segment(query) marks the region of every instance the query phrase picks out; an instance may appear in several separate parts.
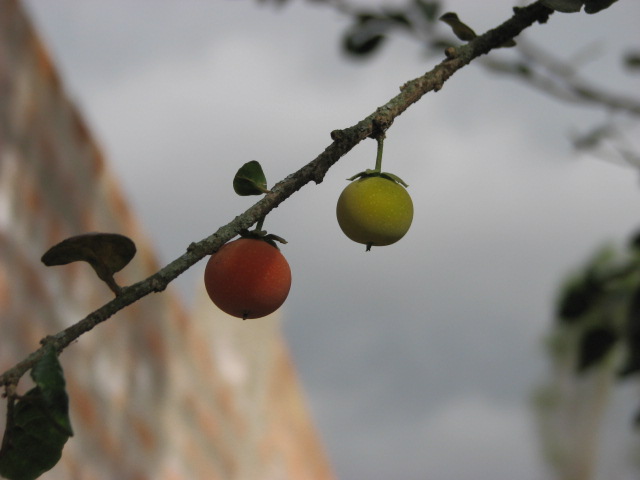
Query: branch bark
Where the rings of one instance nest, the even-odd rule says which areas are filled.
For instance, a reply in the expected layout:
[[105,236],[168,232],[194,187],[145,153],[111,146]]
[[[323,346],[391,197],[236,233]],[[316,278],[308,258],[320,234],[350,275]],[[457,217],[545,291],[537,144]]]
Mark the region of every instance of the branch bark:
[[425,74],[404,84],[400,89],[400,93],[358,123],[348,128],[331,132],[333,142],[312,161],[276,184],[267,195],[240,215],[208,237],[190,245],[185,253],[146,279],[127,287],[123,287],[120,295],[76,323],[54,335],[48,336],[41,340],[42,346],[0,376],[0,385],[4,385],[8,393],[42,356],[47,346],[52,345],[59,354],[75,340],[126,307],[147,295],[164,290],[170,282],[206,256],[214,253],[243,229],[248,229],[309,182],[320,183],[329,169],[343,156],[368,137],[376,137],[388,129],[396,118],[427,93],[440,90],[445,82],[455,73],[476,58],[489,52],[537,22],[544,24],[553,11],[536,1],[527,7],[514,9],[514,14],[511,19],[460,47],[446,49],[447,58]]

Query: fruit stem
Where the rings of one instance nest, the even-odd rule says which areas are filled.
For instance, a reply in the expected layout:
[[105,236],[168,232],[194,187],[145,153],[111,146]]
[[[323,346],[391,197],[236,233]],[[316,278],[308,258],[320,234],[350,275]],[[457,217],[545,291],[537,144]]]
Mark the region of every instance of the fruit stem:
[[266,217],[262,217],[256,224],[256,226],[254,230],[258,231],[262,230],[264,222]]
[[375,167],[375,171],[380,173],[381,169],[382,160],[383,148],[383,144],[385,136],[386,135],[382,134],[377,137],[376,136],[377,144],[377,153]]

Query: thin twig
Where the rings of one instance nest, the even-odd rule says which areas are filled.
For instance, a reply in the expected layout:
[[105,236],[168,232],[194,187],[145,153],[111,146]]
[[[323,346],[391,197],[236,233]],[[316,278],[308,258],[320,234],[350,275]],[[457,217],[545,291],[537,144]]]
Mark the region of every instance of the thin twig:
[[[640,101],[630,96],[609,91],[591,84],[577,74],[577,70],[569,62],[556,58],[550,53],[525,40],[518,40],[518,51],[525,60],[507,61],[494,58],[483,61],[483,65],[496,72],[515,76],[520,80],[539,90],[560,100],[580,104],[601,106],[611,111],[620,111],[636,116],[640,115]],[[534,70],[533,65],[539,68]]]
[[8,387],[15,386],[19,380],[42,356],[47,346],[51,345],[59,353],[79,337],[124,308],[151,293],[164,290],[170,282],[206,256],[213,253],[242,230],[248,228],[262,218],[301,188],[312,181],[320,183],[329,169],[343,156],[363,140],[375,134],[381,124],[388,128],[396,118],[428,92],[440,90],[445,81],[474,59],[499,46],[536,22],[544,23],[553,11],[537,2],[529,6],[517,10],[513,17],[499,27],[489,31],[457,49],[447,49],[447,58],[430,71],[402,86],[400,93],[357,124],[342,130],[336,130],[331,133],[333,141],[324,151],[308,164],[276,184],[268,194],[240,215],[205,239],[191,244],[185,253],[146,279],[130,286],[122,288],[120,295],[76,323],[54,335],[46,337],[41,341],[42,346],[13,367],[0,375],[0,384]]

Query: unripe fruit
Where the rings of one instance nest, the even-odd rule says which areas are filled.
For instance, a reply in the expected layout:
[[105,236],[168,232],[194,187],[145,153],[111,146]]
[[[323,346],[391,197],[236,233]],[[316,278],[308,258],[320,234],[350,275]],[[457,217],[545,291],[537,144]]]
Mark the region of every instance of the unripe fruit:
[[356,242],[371,246],[383,246],[393,244],[402,238],[409,230],[413,217],[413,204],[411,198],[403,186],[390,179],[379,176],[364,176],[350,183],[343,191],[338,200],[336,212],[339,225],[347,237]]
[[289,294],[291,283],[291,271],[287,260],[277,248],[262,240],[247,238],[241,238],[223,245],[217,252],[211,256],[205,268],[204,279],[207,292],[212,301],[224,312],[235,317],[246,319],[263,317],[277,310],[284,302]]

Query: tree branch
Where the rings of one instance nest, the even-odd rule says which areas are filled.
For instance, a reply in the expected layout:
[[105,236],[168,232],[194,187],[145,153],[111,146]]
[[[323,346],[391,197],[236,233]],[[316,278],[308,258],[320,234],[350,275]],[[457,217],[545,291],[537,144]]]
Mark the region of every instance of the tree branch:
[[636,116],[640,115],[640,103],[638,99],[608,91],[593,85],[578,75],[575,70],[565,61],[555,58],[551,54],[528,42],[518,41],[518,49],[524,58],[545,70],[546,74],[536,71],[525,62],[519,61],[502,61],[498,59],[486,59],[483,63],[486,67],[496,72],[513,75],[533,87],[561,100],[569,102],[603,106],[609,110],[624,112]]
[[446,80],[473,60],[499,46],[536,22],[545,23],[552,11],[537,2],[523,8],[514,9],[514,16],[500,26],[478,37],[469,43],[458,48],[447,48],[447,58],[427,73],[402,85],[400,93],[355,125],[342,130],[336,130],[331,133],[333,142],[311,162],[276,184],[267,195],[236,218],[205,239],[191,244],[185,253],[146,279],[122,289],[121,294],[73,325],[54,335],[45,337],[41,342],[42,346],[13,367],[0,375],[0,385],[7,387],[7,392],[18,383],[19,379],[41,358],[47,346],[51,345],[59,353],[79,337],[134,302],[151,293],[163,291],[169,283],[206,256],[216,252],[222,245],[269,213],[310,181],[320,183],[329,169],[343,156],[364,139],[374,137],[389,128],[395,119],[428,92],[440,90]]

